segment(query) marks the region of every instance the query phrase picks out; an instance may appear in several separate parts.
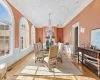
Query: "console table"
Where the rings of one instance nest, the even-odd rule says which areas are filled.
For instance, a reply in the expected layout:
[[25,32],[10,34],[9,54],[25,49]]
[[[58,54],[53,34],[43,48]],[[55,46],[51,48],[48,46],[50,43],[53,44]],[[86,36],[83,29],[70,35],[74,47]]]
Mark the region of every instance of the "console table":
[[[80,47],[78,47],[78,64],[80,62],[84,65],[90,69],[94,72],[100,77],[100,51],[95,50],[91,49],[84,48]],[[81,53],[80,54],[80,52],[81,52]]]

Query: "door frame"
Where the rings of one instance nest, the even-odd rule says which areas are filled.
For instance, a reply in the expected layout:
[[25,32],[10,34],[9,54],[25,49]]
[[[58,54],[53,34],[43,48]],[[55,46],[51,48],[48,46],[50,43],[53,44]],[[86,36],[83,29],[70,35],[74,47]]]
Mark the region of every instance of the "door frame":
[[73,52],[74,56],[75,54],[75,28],[78,27],[78,48],[80,45],[79,41],[80,43],[80,23],[78,22],[73,25],[72,26],[72,40]]

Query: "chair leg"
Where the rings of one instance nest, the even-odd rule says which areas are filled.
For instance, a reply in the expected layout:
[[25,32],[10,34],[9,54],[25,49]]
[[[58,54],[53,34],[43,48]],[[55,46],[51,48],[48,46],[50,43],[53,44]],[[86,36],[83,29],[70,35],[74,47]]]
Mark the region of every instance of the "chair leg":
[[49,73],[50,72],[52,72],[52,67],[51,69],[50,64],[48,64]]
[[62,60],[59,56],[57,60],[61,62],[62,64]]
[[35,62],[36,64],[36,59]]
[[4,79],[6,79],[6,74],[5,72]]
[[56,62],[53,64],[55,68],[57,66],[57,62]]
[[44,57],[42,60],[42,64],[44,61]]
[[61,63],[62,63],[62,59],[60,58]]
[[36,62],[36,56],[35,58],[35,64]]
[[[55,67],[56,68],[57,67],[57,61],[50,65],[49,63],[48,66],[50,72],[53,72]],[[50,67],[50,66],[52,66]],[[53,70],[52,69],[53,69]]]
[[5,75],[1,78],[0,79],[1,80],[6,80],[6,72]]
[[52,68],[49,67],[49,72],[52,72]]

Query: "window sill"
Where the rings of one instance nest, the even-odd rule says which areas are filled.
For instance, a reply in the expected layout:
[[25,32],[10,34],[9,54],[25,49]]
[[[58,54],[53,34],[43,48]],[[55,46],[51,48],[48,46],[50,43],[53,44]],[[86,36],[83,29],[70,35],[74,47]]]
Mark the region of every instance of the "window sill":
[[26,50],[30,47],[26,47],[28,48],[20,49],[21,52]]
[[0,59],[1,60],[11,56],[12,54],[13,53],[9,53],[8,55],[1,56]]

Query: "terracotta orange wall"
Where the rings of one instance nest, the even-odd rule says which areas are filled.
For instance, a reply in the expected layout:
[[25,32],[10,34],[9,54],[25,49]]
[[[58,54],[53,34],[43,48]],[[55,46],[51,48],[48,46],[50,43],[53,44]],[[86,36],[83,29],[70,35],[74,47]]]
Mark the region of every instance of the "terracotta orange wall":
[[39,42],[39,38],[40,39],[42,43],[43,41],[43,28],[36,28],[36,42]]
[[[45,33],[46,29],[46,26],[42,28],[36,28],[36,42],[39,42],[39,37],[43,43],[44,41],[45,43],[46,31]],[[59,40],[60,37],[62,42],[63,42],[63,28],[56,28],[54,25],[53,27],[54,29],[55,41],[56,42],[60,41]]]
[[54,29],[55,41],[57,44],[57,30],[56,26],[52,26],[54,27]]
[[45,42],[46,34],[45,30],[46,32],[46,27],[47,26],[43,27],[43,42]]
[[59,42],[59,39],[62,43],[63,41],[63,28],[57,28],[57,42]]
[[79,14],[71,21],[68,23],[70,24],[68,24],[64,27],[64,31],[63,36],[64,34],[64,42],[67,42],[72,43],[72,35],[70,35],[72,32],[72,25],[78,22],[80,23],[80,28],[85,28],[85,32],[83,33],[80,32],[80,44],[86,43],[84,44],[88,45],[86,44],[90,43],[90,33],[92,29],[100,28],[100,0],[95,0],[88,6]]
[[[15,48],[18,48],[19,46],[19,25],[21,17],[23,17],[23,15],[15,8],[8,2],[9,5],[13,13],[15,21]],[[30,38],[29,42],[31,45],[31,29],[32,23],[29,21],[28,20],[29,26],[29,32],[30,30],[29,36],[29,40]]]

